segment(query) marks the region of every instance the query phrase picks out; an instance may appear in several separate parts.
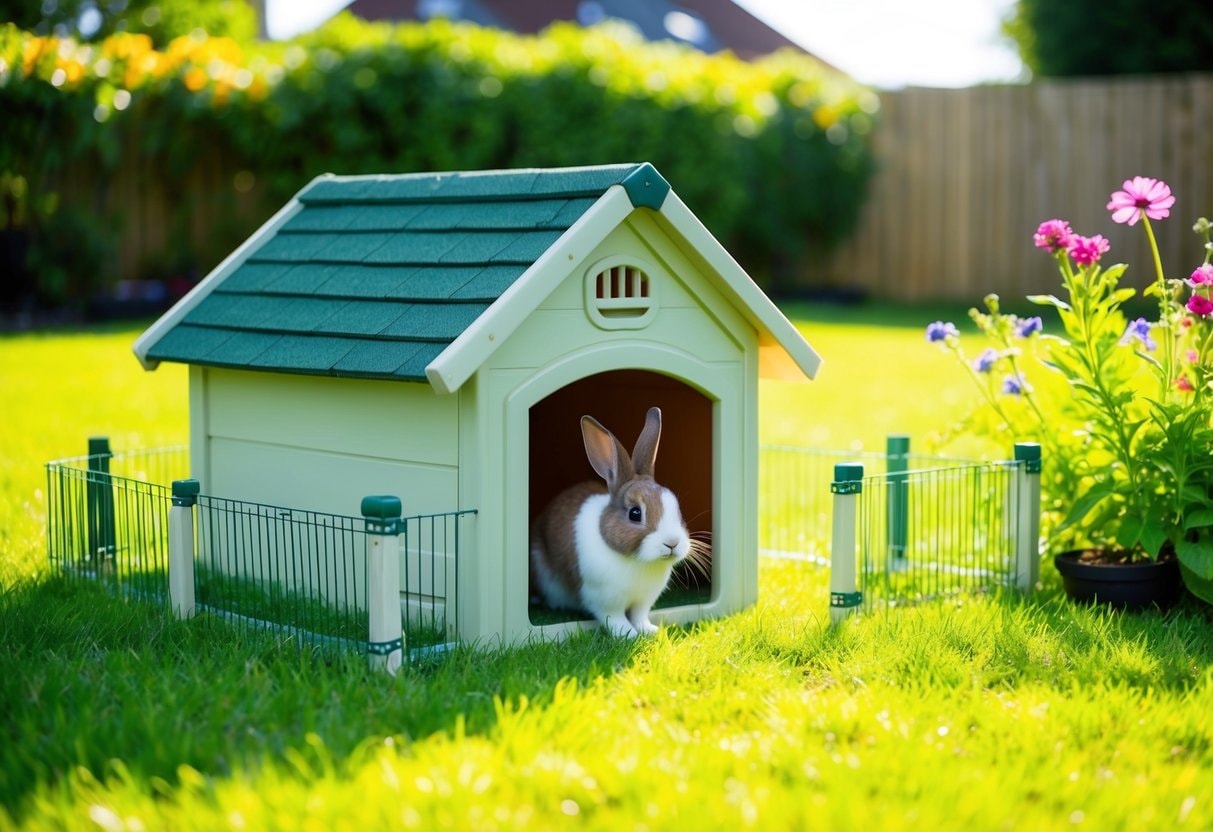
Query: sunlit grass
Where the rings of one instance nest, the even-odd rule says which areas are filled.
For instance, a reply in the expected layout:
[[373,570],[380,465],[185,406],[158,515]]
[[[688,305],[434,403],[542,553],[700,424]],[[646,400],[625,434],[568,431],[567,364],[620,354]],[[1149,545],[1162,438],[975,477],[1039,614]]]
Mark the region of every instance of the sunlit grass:
[[[508,650],[460,648],[438,664],[407,668],[395,679],[371,673],[359,659],[327,665],[293,652],[231,642],[214,630],[166,619],[161,611],[46,577],[41,465],[46,459],[82,453],[88,435],[107,434],[118,448],[182,441],[186,431],[186,373],[173,365],[145,375],[128,351],[136,329],[104,333],[0,338],[7,425],[0,460],[0,707],[6,725],[0,766],[0,828],[158,829],[389,828],[782,829],[1203,829],[1213,827],[1213,632],[1204,609],[1192,603],[1168,614],[1122,615],[1072,606],[1061,596],[1050,566],[1042,567],[1044,587],[1033,599],[981,595],[867,616],[840,627],[829,627],[825,572],[798,562],[761,561],[759,605],[736,615],[630,643],[588,633],[566,642]],[[826,446],[880,446],[889,431],[922,437],[947,425],[970,394],[946,357],[924,343],[918,322],[882,326],[814,318],[802,320],[804,332],[828,362],[812,385],[766,384],[760,400],[763,440]]]

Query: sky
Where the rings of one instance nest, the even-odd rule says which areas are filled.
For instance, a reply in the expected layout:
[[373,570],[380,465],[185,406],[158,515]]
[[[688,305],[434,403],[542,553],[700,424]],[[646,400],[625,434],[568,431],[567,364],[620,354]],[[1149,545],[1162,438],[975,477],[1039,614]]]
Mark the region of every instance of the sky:
[[[739,4],[801,46],[865,84],[885,90],[908,86],[961,87],[987,82],[1022,80],[1024,71],[1013,46],[999,35],[1000,22],[1014,4],[1014,0],[736,0]],[[271,36],[284,38],[317,24],[345,5],[349,0],[267,0],[267,27]]]

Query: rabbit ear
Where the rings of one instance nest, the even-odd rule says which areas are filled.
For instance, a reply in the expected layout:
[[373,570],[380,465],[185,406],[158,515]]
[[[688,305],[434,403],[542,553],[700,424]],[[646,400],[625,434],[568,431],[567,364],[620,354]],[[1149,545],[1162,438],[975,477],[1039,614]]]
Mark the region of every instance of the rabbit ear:
[[655,460],[659,444],[661,429],[661,410],[657,407],[651,407],[647,413],[644,427],[636,443],[632,456],[637,474],[655,477]]
[[631,459],[622,445],[611,433],[592,417],[587,415],[582,417],[581,423],[583,438],[588,458],[592,467],[606,482],[609,489],[613,492],[617,484],[632,479],[634,472]]

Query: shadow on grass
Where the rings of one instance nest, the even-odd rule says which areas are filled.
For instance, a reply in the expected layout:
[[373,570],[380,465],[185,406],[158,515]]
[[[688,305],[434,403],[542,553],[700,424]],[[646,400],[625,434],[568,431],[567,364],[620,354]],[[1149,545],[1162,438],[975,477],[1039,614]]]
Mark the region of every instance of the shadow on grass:
[[353,655],[328,661],[307,650],[281,646],[272,639],[208,623],[175,621],[160,605],[126,601],[94,583],[54,577],[9,587],[0,596],[0,708],[6,715],[5,754],[0,756],[0,802],[19,823],[33,793],[50,791],[78,766],[103,779],[119,760],[125,775],[148,785],[156,777],[176,787],[182,764],[216,778],[256,768],[290,750],[307,760],[316,754],[312,737],[320,737],[327,758],[341,760],[372,737],[396,737],[407,741],[460,727],[468,733],[488,732],[497,720],[496,700],[511,702],[524,698],[537,707],[550,702],[558,681],[569,676],[585,684],[629,666],[638,645],[590,631],[559,643],[495,649],[456,648],[439,661],[403,668],[396,678],[369,669],[364,657]]
[[457,647],[438,662],[405,667],[395,679],[372,671],[361,656],[325,662],[306,652],[171,618],[158,606],[127,602],[92,584],[49,579],[9,588],[0,597],[0,706],[6,715],[5,754],[0,756],[0,802],[19,824],[34,794],[52,793],[79,766],[101,779],[120,771],[150,792],[157,778],[176,788],[183,764],[216,779],[272,764],[286,753],[317,766],[347,759],[376,738],[393,737],[407,743],[438,733],[486,734],[497,724],[500,701],[542,708],[551,703],[562,680],[572,678],[585,690],[601,677],[675,664],[699,671],[714,685],[772,662],[802,676],[807,686],[860,686],[879,680],[908,691],[924,685],[1005,689],[1031,684],[1064,693],[1114,687],[1184,692],[1204,683],[1213,655],[1209,609],[1191,600],[1168,612],[1121,613],[1072,604],[1049,584],[1034,600],[1011,593],[961,598],[866,615],[843,627],[831,627],[794,607],[760,607],[729,619],[670,630],[667,636],[632,642],[586,631],[561,642],[502,648]]

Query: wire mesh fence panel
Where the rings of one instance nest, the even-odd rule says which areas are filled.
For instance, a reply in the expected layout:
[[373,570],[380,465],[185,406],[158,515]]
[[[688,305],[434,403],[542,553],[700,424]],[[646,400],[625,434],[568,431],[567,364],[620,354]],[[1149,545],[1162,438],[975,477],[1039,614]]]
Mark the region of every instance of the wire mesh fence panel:
[[1016,500],[1013,463],[997,462],[938,467],[864,477],[860,499],[857,527],[860,585],[865,607],[894,606],[1013,584],[1015,566]]
[[128,475],[156,471],[179,470],[187,456],[182,449],[114,455],[107,452],[47,463],[48,554],[53,568],[64,576],[108,581],[122,592],[162,599],[167,595],[167,551],[169,491],[165,485]]
[[759,476],[759,552],[768,556],[802,559],[828,566],[832,523],[832,500],[830,488],[834,466],[842,462],[861,462],[868,471],[884,472],[898,457],[885,453],[769,445],[760,448]]
[[366,644],[368,628],[366,569],[367,542],[363,519],[199,495],[195,523],[195,593],[199,611],[211,619],[222,620],[244,631],[270,635],[325,654],[356,651]]
[[[368,519],[199,495],[191,503],[193,515],[193,581],[195,605],[203,620],[322,653],[365,652],[369,641]],[[171,482],[185,478],[189,468],[188,447],[179,447],[115,454],[102,441],[99,452],[47,463],[48,553],[53,569],[69,577],[109,582],[126,594],[161,603],[168,603],[169,513],[173,503]],[[400,560],[399,600],[406,645],[428,651],[455,638],[461,525],[474,510],[402,518],[389,540],[390,556]]]
[[[369,626],[368,529],[365,519],[244,502],[200,495],[197,502],[195,587],[200,611],[243,630],[269,634],[325,654],[366,650]],[[400,601],[406,658],[453,640],[456,626],[460,523],[471,511],[401,518],[399,529]]]
[[831,484],[840,463],[859,463],[864,474],[856,490],[859,501],[855,515],[856,585],[842,601],[859,604],[868,609],[889,607],[1014,584],[1020,514],[1029,507],[1018,505],[1015,477],[1019,462],[977,462],[968,459],[911,453],[906,437],[890,437],[885,453],[762,446],[760,454],[760,503],[759,550],[762,555],[801,560],[831,568],[835,507]]
[[402,543],[402,596],[406,644],[416,648],[430,647],[455,639],[458,620],[458,555],[463,523],[474,511],[408,517],[403,519],[404,529]]

